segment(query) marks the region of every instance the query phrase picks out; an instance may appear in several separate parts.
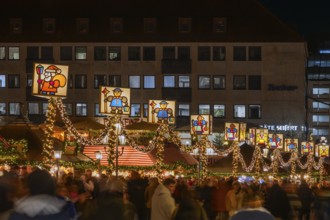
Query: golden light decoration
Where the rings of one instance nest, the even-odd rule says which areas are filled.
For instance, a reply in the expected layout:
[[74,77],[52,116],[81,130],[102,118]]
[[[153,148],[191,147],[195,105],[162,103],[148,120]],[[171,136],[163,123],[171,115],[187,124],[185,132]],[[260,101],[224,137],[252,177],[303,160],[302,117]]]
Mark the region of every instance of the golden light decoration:
[[55,102],[54,98],[51,97],[49,100],[48,105],[46,116],[47,116],[45,123],[46,125],[46,129],[44,130],[45,136],[43,142],[43,153],[42,151],[43,161],[46,163],[50,163],[52,159],[52,153],[54,142],[52,137],[54,132],[53,130],[56,114],[56,109]]
[[193,135],[208,135],[212,133],[212,119],[211,115],[200,114],[198,115],[191,115],[190,118],[190,128],[191,126],[190,133]]
[[249,131],[249,144],[253,146],[257,145],[256,144],[256,128],[250,128]]
[[239,162],[239,151],[240,151],[239,147],[238,142],[234,142],[233,145],[234,149],[233,147],[233,158],[232,163],[233,167],[232,174],[233,177],[237,177],[238,168]]
[[285,140],[284,151],[287,152],[296,152],[298,149],[298,139],[292,138],[286,138]]
[[225,123],[225,140],[230,141],[239,141],[239,123],[232,123],[228,122],[230,123]]
[[283,149],[284,143],[283,134],[271,133],[269,134],[268,135],[268,143],[270,144],[268,144],[270,149]]
[[310,141],[303,141],[305,142],[301,142],[301,154],[306,155],[312,154],[313,156],[314,152],[314,143]]
[[298,156],[296,151],[292,151],[290,160],[291,162],[291,168],[290,177],[294,178],[296,175],[296,161],[298,157]]
[[256,145],[265,146],[268,144],[268,129],[263,128],[259,128],[257,129],[256,130]]
[[243,142],[246,141],[246,123],[239,123],[239,141]]
[[207,160],[206,149],[209,142],[207,138],[207,135],[202,135],[204,136],[200,136],[200,140],[196,143],[196,148],[198,149],[199,155],[199,171],[201,171],[200,173],[201,177],[200,175],[202,182],[207,176],[208,171],[207,168]]
[[255,170],[255,174],[257,178],[258,179],[259,179],[261,170],[262,160],[262,156],[261,149],[259,145],[258,144],[255,148],[255,161],[254,166]]

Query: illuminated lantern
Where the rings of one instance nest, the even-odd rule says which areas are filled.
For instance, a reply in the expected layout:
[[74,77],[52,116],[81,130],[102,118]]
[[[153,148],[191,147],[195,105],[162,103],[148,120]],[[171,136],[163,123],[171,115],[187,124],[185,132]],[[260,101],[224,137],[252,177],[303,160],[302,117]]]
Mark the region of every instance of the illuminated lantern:
[[310,154],[314,154],[314,143],[312,142],[305,142],[307,141],[301,143],[301,154],[306,155]]
[[249,131],[249,141],[250,145],[255,145],[256,141],[256,128],[250,128]]
[[101,86],[100,89],[100,105],[99,110],[101,114],[120,115],[129,115],[130,113],[130,89],[128,88],[111,87]]
[[256,130],[256,145],[265,146],[268,144],[268,129],[263,128],[259,128],[257,129]]
[[225,123],[225,140],[230,141],[238,141],[239,139],[239,124],[237,123]]
[[272,133],[268,135],[268,141],[269,139],[268,145],[270,149],[283,149],[283,134],[278,134]]
[[315,156],[318,157],[329,157],[329,145],[327,143],[327,139],[325,137],[321,137],[320,143],[316,145],[315,146]]
[[239,141],[243,142],[246,141],[246,123],[239,123]]
[[285,139],[285,146],[284,151],[287,152],[297,151],[298,149],[298,139]]
[[38,75],[41,75],[42,74],[44,70],[44,66],[40,64],[38,64],[35,68]]
[[209,115],[192,115],[190,116],[191,126],[191,132],[189,132],[193,135],[208,135],[212,133],[212,120],[211,122],[212,117]]
[[150,123],[163,124],[175,124],[176,110],[176,103],[175,101],[163,100],[149,100],[148,115],[148,120]]

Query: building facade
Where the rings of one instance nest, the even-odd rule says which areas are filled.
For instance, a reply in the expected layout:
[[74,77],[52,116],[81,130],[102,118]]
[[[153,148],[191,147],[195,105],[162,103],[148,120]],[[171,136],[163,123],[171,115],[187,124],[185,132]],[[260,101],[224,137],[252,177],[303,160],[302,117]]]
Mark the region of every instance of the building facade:
[[5,9],[0,18],[0,111],[2,124],[26,111],[31,120],[39,121],[44,119],[47,108],[47,100],[32,96],[31,91],[33,62],[69,65],[69,81],[68,96],[64,101],[71,118],[92,117],[102,117],[99,112],[100,85],[131,88],[131,117],[147,118],[148,100],[153,99],[176,100],[177,127],[188,125],[192,114],[212,114],[214,127],[223,127],[225,122],[235,121],[266,127],[274,131],[291,131],[300,135],[304,134],[306,125],[305,84],[306,48],[304,40],[295,32],[276,18],[256,0],[207,0],[200,3],[186,0],[161,2],[146,0],[142,2],[129,0],[117,1],[109,1],[95,0],[92,4],[82,3],[76,4],[70,1],[44,1],[40,0],[26,1],[16,0],[5,3],[1,8]]

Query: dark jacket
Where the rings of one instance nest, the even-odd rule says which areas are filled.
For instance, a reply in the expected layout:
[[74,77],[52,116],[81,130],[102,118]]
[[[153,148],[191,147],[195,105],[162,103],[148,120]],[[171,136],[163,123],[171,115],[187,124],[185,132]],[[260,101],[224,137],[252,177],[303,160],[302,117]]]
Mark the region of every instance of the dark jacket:
[[267,205],[267,207],[266,207],[271,213],[273,215],[276,217],[279,217],[283,219],[287,219],[289,215],[291,209],[288,197],[286,193],[278,184],[274,184],[269,190],[269,192],[266,203]]

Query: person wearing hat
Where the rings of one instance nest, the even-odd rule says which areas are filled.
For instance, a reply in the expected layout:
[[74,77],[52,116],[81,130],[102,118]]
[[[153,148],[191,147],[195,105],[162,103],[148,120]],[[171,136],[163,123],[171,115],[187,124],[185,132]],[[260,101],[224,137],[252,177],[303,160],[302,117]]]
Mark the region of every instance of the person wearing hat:
[[46,95],[54,95],[58,92],[58,88],[60,87],[64,87],[66,84],[66,78],[62,73],[61,75],[62,70],[56,66],[54,65],[50,65],[45,69],[44,73],[40,75],[40,80],[39,78],[37,82],[41,85],[40,92],[41,94]]
[[128,101],[127,97],[121,95],[123,91],[119,88],[115,88],[113,91],[113,95],[111,95],[105,98],[105,101],[110,102],[111,114],[117,114],[115,113],[122,114],[123,112],[123,108],[128,105]]
[[168,124],[169,118],[172,117],[173,111],[171,108],[167,108],[168,104],[165,100],[163,100],[159,103],[160,105],[160,107],[159,108],[155,108],[153,112],[157,114],[158,122],[159,123],[161,123]]

